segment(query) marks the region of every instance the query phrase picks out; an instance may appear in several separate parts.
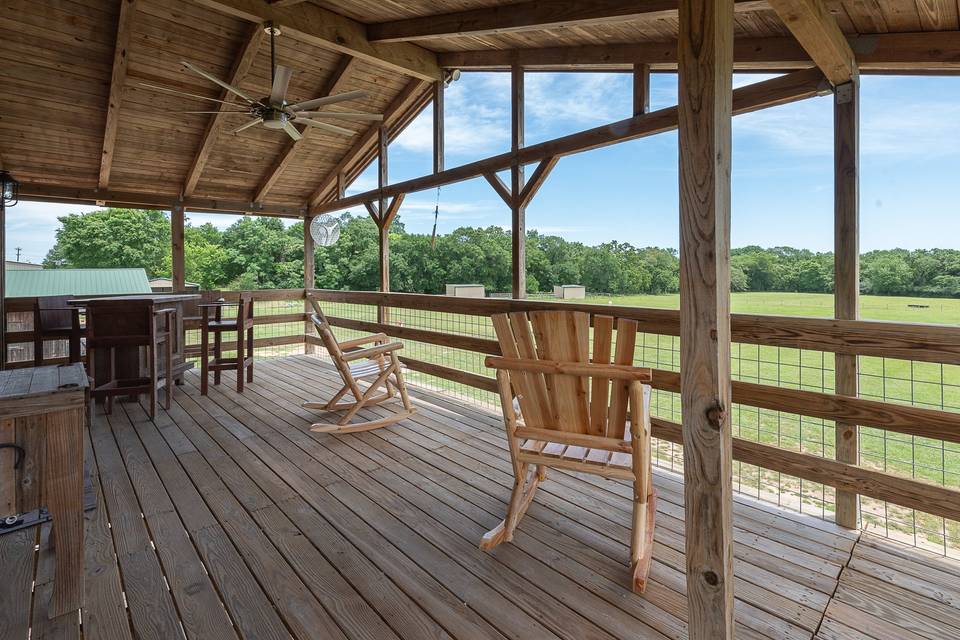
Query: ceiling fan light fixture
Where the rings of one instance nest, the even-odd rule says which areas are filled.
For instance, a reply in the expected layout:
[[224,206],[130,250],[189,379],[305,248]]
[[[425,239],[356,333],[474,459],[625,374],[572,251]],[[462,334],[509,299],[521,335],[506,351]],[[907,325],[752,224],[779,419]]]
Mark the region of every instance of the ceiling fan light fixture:
[[277,36],[281,35],[281,31],[280,27],[276,26],[271,22],[264,24],[263,29],[265,33],[269,36]]

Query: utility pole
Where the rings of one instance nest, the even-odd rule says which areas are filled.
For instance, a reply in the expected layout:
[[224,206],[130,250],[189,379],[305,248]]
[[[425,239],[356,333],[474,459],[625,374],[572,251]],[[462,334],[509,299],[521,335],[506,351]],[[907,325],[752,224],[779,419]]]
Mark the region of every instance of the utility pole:
[[20,259],[22,248],[18,247],[15,248],[16,254],[16,262],[20,262]]

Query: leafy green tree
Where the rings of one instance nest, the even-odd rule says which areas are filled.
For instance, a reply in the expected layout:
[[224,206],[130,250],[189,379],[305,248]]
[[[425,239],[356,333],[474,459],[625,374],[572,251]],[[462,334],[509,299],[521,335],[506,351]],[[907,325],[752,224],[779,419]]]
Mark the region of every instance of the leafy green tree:
[[61,226],[56,233],[56,243],[44,261],[44,266],[50,268],[116,268],[143,267],[150,277],[160,274],[169,273],[170,224],[165,214],[159,211],[110,208],[85,214],[72,214],[58,218]]
[[909,292],[912,279],[912,274],[908,263],[902,256],[893,254],[885,254],[876,257],[864,265],[863,280],[867,292],[876,295],[895,295]]

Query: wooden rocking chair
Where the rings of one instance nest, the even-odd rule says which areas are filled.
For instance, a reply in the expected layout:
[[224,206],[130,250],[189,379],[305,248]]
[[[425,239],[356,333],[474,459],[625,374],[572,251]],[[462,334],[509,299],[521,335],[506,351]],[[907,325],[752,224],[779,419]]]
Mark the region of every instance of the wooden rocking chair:
[[637,329],[636,321],[618,319],[616,347],[613,351],[613,317],[594,316],[593,357],[589,355],[590,315],[578,311],[536,311],[527,313],[497,314],[492,318],[503,356],[486,358],[486,366],[495,368],[515,480],[506,519],[482,538],[479,548],[487,550],[509,541],[550,466],[634,482],[631,552],[632,589],[641,593],[645,590],[652,554],[656,495],[652,483],[649,409],[650,387],[642,383],[652,380],[651,370],[632,366]]
[[[370,335],[342,342],[338,342],[316,298],[308,293],[307,298],[314,310],[311,319],[343,381],[343,387],[327,402],[303,402],[304,408],[332,411],[347,410],[337,424],[315,423],[310,430],[322,433],[350,433],[372,430],[396,423],[412,415],[415,411],[409,398],[396,352],[404,347],[401,342],[388,342],[387,336],[382,333]],[[350,424],[351,420],[361,408],[374,405],[394,397],[397,391],[405,409],[391,416],[375,420]],[[372,378],[372,382],[366,391],[362,391],[357,381]],[[354,402],[339,402],[349,392],[354,398]],[[382,385],[384,391],[378,395],[375,394]]]

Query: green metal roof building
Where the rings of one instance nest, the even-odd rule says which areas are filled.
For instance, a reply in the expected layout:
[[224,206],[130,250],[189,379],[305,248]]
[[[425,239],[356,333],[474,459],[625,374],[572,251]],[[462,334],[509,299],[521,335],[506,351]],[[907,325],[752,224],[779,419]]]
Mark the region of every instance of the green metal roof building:
[[151,289],[145,270],[141,268],[105,268],[101,269],[55,269],[33,270],[11,270],[6,272],[5,287],[7,297],[32,297],[66,295],[82,296],[151,293]]

